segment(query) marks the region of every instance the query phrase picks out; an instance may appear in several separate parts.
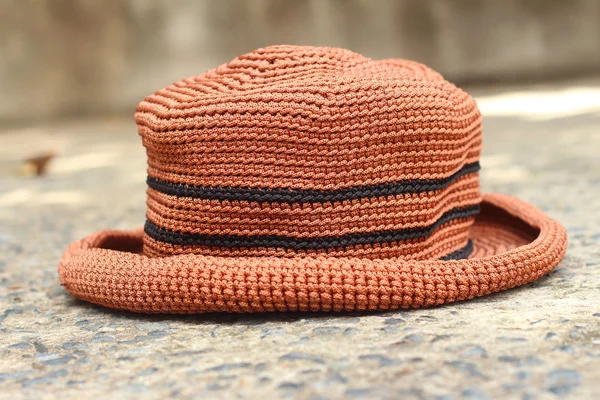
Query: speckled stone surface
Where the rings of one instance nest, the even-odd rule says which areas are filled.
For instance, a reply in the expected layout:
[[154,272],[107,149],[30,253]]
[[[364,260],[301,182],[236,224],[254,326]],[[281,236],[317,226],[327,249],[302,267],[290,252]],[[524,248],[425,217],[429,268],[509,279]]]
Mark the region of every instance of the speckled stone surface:
[[[429,309],[380,313],[150,316],[106,310],[71,298],[60,285],[56,270],[62,251],[70,242],[101,228],[132,228],[143,224],[145,207],[145,156],[131,118],[53,123],[25,129],[12,128],[0,133],[0,350],[0,398],[163,398],[170,396],[186,398],[413,399],[515,399],[600,398],[600,108],[586,103],[579,108],[560,90],[573,88],[553,85],[529,89],[520,95],[487,89],[476,91],[486,114],[482,179],[484,190],[512,194],[537,205],[568,228],[570,242],[566,258],[553,273],[525,287],[461,303]],[[58,152],[46,177],[19,177],[19,158],[51,148]],[[555,111],[543,102],[553,95]],[[521,96],[534,96],[520,106]]]

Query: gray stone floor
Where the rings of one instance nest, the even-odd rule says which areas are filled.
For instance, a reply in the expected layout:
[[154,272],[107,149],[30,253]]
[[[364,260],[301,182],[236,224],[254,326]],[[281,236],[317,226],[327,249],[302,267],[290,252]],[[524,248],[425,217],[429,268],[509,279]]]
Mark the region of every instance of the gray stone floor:
[[[131,118],[71,121],[7,128],[0,135],[0,398],[163,398],[170,396],[190,398],[292,398],[307,399],[346,398],[469,399],[514,398],[523,399],[600,398],[600,86],[596,80],[566,84],[518,88],[518,92],[499,88],[475,89],[486,117],[482,180],[484,189],[516,195],[537,205],[568,228],[570,243],[566,258],[554,272],[528,286],[466,302],[430,309],[380,313],[163,316],[147,316],[107,310],[72,299],[59,284],[56,268],[63,249],[72,241],[94,231],[110,227],[129,228],[141,225],[144,218],[145,156]],[[58,153],[44,177],[27,177],[19,159],[52,149]]]

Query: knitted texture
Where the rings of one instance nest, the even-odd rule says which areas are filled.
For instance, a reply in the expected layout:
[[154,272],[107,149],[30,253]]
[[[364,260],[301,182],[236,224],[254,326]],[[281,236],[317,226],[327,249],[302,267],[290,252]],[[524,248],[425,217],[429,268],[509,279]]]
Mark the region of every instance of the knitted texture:
[[391,258],[425,260],[466,254],[468,235],[480,202],[478,175],[481,140],[481,116],[472,98],[423,65],[407,60],[375,61],[346,50],[327,48],[276,46],[249,53],[206,73],[176,83],[147,97],[137,108],[136,119],[148,156],[148,206],[143,253],[152,257],[186,254],[233,256],[270,256],[287,257],[323,254],[339,257]]
[[178,82],[147,97],[137,108],[135,117],[148,157],[147,221],[144,227],[133,231],[102,231],[69,245],[59,265],[59,276],[66,289],[77,298],[113,308],[152,313],[381,310],[437,305],[484,295],[531,282],[554,268],[564,256],[567,243],[565,228],[532,206],[510,197],[480,193],[481,116],[473,99],[427,67],[409,60],[375,61],[343,49],[277,46],[254,51],[201,75]]

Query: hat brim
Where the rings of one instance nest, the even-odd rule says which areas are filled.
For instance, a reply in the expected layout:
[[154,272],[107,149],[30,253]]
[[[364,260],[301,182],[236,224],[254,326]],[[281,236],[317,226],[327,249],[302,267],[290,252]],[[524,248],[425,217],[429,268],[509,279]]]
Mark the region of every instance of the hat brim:
[[408,261],[387,259],[376,260],[319,256],[290,258],[238,257],[219,257],[196,255],[183,255],[153,259],[142,254],[143,230],[98,232],[71,244],[63,255],[58,270],[61,282],[69,293],[80,299],[111,308],[147,313],[261,312],[276,311],[324,311],[387,310],[438,305],[476,297],[526,284],[551,271],[563,258],[567,244],[566,231],[562,226],[531,205],[512,197],[496,194],[485,194],[482,201],[481,210],[469,234],[475,248],[468,260],[446,260]]

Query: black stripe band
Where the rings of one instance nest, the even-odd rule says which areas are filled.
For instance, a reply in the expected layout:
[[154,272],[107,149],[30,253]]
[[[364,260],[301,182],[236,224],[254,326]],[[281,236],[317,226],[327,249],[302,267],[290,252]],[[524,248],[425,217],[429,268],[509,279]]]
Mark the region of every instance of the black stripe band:
[[177,232],[162,228],[147,220],[145,226],[145,233],[155,240],[175,245],[197,245],[230,248],[257,248],[261,247],[272,248],[282,248],[296,250],[343,248],[348,246],[361,245],[368,245],[393,242],[426,237],[430,235],[440,226],[450,221],[467,218],[478,214],[480,209],[479,204],[467,207],[457,208],[447,211],[432,225],[422,227],[361,233],[354,233],[338,236],[329,236],[309,238],[301,238],[284,236],[268,235],[245,236],[239,235],[212,235],[184,232]]
[[469,257],[473,251],[473,242],[469,239],[466,246],[441,258],[441,260],[447,261],[450,260],[458,260],[465,259]]
[[271,189],[261,188],[233,187],[214,187],[192,186],[164,181],[151,177],[146,178],[149,187],[165,194],[180,197],[186,197],[210,200],[232,201],[267,202],[296,203],[320,203],[341,201],[413,193],[418,193],[443,189],[462,176],[479,171],[480,167],[478,162],[465,165],[449,177],[438,179],[418,179],[332,190]]

